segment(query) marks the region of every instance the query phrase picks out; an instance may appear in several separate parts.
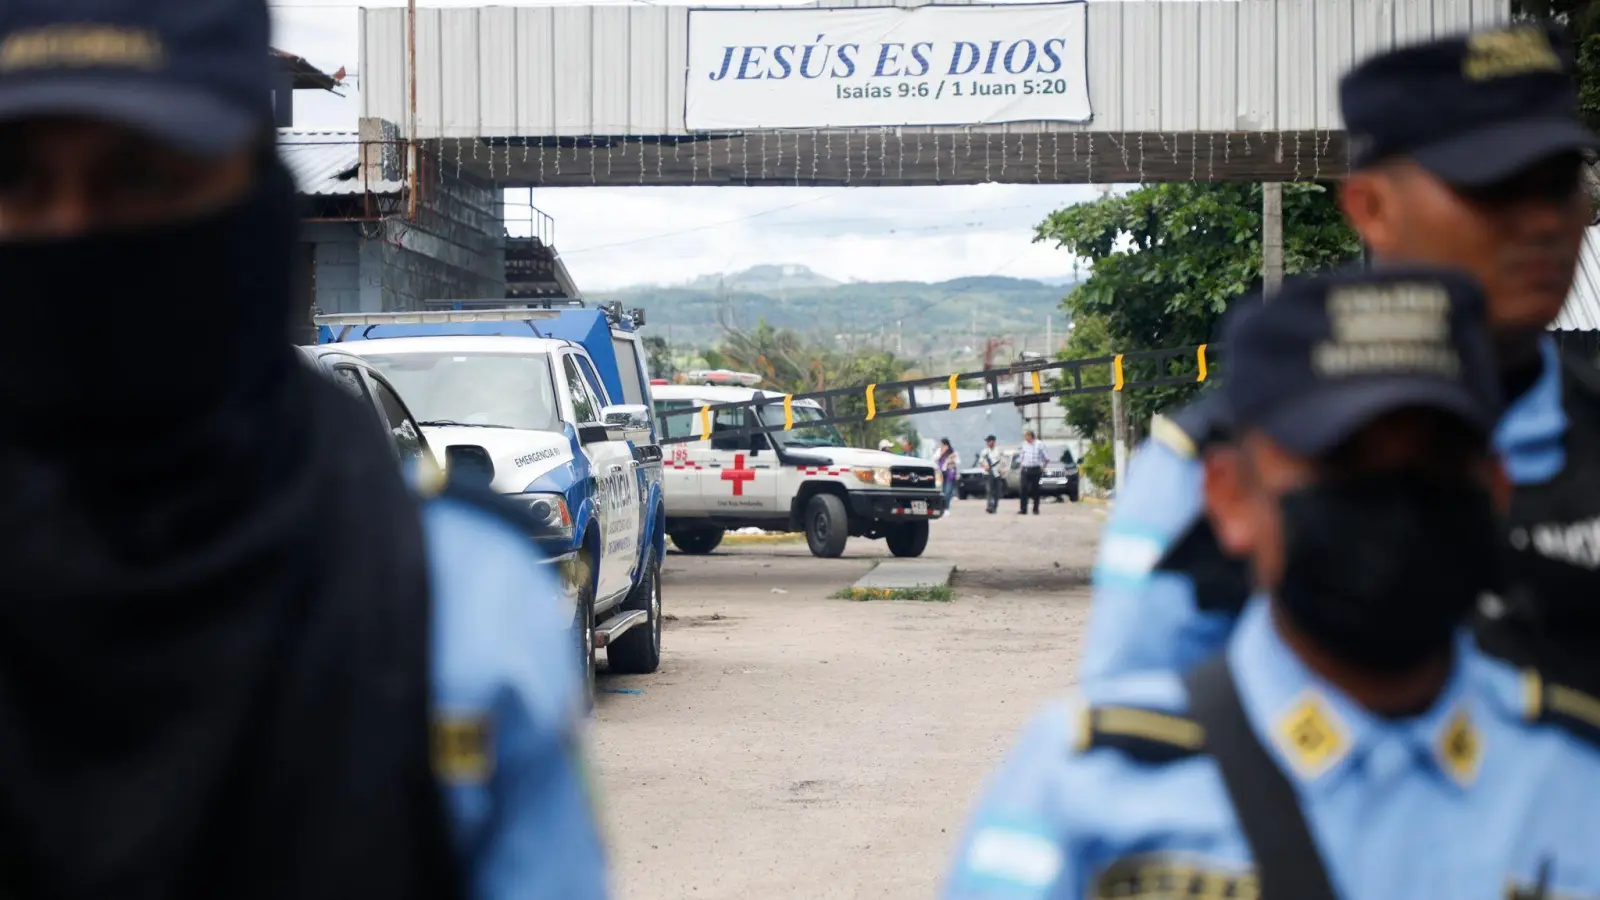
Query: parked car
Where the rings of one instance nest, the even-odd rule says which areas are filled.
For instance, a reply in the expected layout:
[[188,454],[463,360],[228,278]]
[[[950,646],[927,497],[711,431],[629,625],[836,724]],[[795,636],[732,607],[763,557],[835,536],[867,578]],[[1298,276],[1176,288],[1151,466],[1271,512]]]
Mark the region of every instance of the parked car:
[[[1040,484],[1041,496],[1064,497],[1073,502],[1079,501],[1079,470],[1075,463],[1052,462],[1045,467]],[[987,496],[986,474],[976,467],[961,469],[958,474],[957,494],[960,499],[971,497],[982,498]],[[1005,498],[1016,498],[1020,493],[1020,447],[996,448],[1010,455],[1010,467],[1005,476]]]
[[[1076,464],[1063,464],[1059,462],[1051,462],[1045,466],[1040,483],[1040,496],[1051,497],[1064,497],[1073,502],[1079,501],[1079,472]],[[1016,497],[1020,495],[1020,448],[1009,448],[1011,452],[1010,468],[1006,476],[1006,497]]]
[[980,468],[975,466],[958,470],[957,481],[957,497],[964,500],[970,497],[982,498],[987,496],[987,474]]

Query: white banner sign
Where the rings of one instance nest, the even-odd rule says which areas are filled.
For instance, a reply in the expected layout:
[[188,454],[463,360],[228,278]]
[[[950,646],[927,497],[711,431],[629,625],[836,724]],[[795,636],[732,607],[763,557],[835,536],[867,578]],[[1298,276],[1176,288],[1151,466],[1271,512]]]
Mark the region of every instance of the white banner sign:
[[1092,116],[1087,83],[1087,2],[1029,5],[888,7],[824,9],[696,9],[690,11],[685,123],[691,132],[783,128],[985,124],[1024,121],[1088,122]]

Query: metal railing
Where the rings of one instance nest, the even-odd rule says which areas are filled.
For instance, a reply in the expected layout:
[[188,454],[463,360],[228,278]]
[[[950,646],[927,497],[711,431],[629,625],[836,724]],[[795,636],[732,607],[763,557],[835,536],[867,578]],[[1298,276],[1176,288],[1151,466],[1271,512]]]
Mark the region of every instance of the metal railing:
[[[1202,345],[1070,360],[1038,360],[995,369],[794,394],[774,394],[746,401],[707,404],[694,408],[657,411],[658,419],[688,418],[691,427],[681,430],[694,433],[661,439],[660,444],[686,443],[716,438],[735,438],[794,430],[793,404],[807,400],[823,409],[823,418],[803,420],[801,427],[848,424],[953,409],[998,405],[1029,406],[1046,403],[1064,396],[1118,392],[1131,389],[1205,382],[1224,346]],[[900,406],[879,408],[879,397],[894,397],[915,388],[947,387],[950,398],[948,403],[916,405],[914,401]],[[1168,363],[1183,360],[1194,360],[1193,373],[1127,378],[1128,362]],[[717,412],[746,409],[753,414],[744,419],[762,424],[714,429],[712,422]],[[1104,384],[1085,384],[1084,375],[1090,368],[1110,366],[1111,382]],[[959,393],[963,385],[981,380],[985,394],[981,400],[960,400]],[[835,408],[839,400],[862,398],[867,412],[842,414]],[[1002,383],[1021,376],[1030,391],[1008,393],[1002,390]],[[762,413],[767,410],[782,412],[770,422]],[[680,430],[663,427],[669,433]]]

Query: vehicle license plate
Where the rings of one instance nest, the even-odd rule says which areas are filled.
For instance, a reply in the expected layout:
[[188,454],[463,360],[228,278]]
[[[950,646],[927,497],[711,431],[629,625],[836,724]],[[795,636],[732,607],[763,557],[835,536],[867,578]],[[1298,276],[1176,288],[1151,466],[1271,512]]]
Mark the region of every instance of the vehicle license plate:
[[926,501],[913,501],[911,504],[911,513],[919,515],[926,515],[928,512],[928,505]]

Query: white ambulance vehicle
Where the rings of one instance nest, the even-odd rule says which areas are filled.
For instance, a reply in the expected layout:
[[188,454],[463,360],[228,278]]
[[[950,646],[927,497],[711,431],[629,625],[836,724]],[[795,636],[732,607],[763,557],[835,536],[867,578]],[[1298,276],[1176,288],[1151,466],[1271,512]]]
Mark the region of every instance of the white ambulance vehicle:
[[[848,537],[883,538],[894,556],[919,557],[927,545],[930,522],[946,513],[938,470],[927,460],[847,447],[834,425],[812,424],[827,417],[817,402],[801,400],[792,402],[793,430],[718,438],[717,433],[757,426],[752,409],[712,410],[710,439],[663,445],[664,489],[668,536],[685,553],[707,554],[718,545],[727,529],[755,527],[771,531],[804,532],[813,555],[826,558],[841,556]],[[651,392],[663,440],[702,434],[701,407],[783,396],[776,393],[743,387],[654,385]],[[762,410],[763,425],[784,425],[784,414],[781,401]]]

